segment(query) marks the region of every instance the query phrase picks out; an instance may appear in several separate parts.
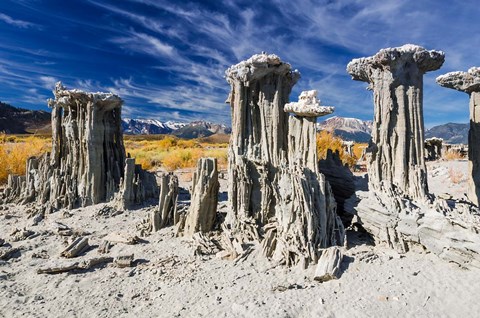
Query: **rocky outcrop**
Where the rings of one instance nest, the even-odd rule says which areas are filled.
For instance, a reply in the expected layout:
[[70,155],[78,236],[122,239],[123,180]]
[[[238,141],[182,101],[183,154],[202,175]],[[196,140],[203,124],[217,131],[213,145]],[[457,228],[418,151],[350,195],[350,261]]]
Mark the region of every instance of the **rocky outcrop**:
[[470,97],[470,124],[468,136],[469,179],[468,196],[471,201],[478,206],[480,202],[480,142],[479,144],[480,136],[480,67],[473,67],[468,70],[468,72],[452,72],[438,77],[436,80],[438,84],[444,87],[450,88],[467,93]]
[[336,204],[330,186],[323,175],[319,173],[316,146],[316,117],[333,113],[334,107],[320,106],[320,102],[316,97],[317,91],[302,91],[298,102],[289,103],[284,106],[284,110],[293,114],[289,117],[288,136],[288,165],[279,172],[278,207],[275,217],[276,227],[276,235],[274,239],[264,240],[263,245],[267,256],[279,260],[285,260],[288,266],[299,264],[304,267],[312,263],[317,263],[319,255],[319,249],[338,244],[343,244],[344,231],[340,220],[336,214]]
[[[427,194],[424,158],[422,94],[422,77],[425,72],[439,68],[443,64],[444,56],[442,52],[429,51],[417,46],[408,45],[399,48],[382,50],[373,57],[355,60],[350,63],[347,69],[354,79],[368,81],[374,92],[375,116],[368,170],[369,178],[369,191],[359,191],[345,202],[345,207],[352,208],[357,213],[359,222],[374,238],[377,243],[384,243],[402,254],[407,251],[414,245],[420,245],[448,261],[457,263],[464,267],[480,267],[480,210],[472,205],[452,200],[448,202]],[[357,184],[357,189],[363,187]]]
[[192,186],[191,203],[190,208],[186,216],[183,234],[187,237],[192,237],[194,233],[200,232],[203,233],[211,231],[215,223],[217,209],[219,185],[218,177],[217,162],[215,158],[200,158],[197,163],[197,169],[194,173],[193,177]]
[[121,210],[126,210],[130,209],[134,206],[142,203],[147,199],[156,197],[158,194],[158,188],[154,173],[143,170],[140,165],[135,164],[135,158],[127,158],[125,164],[124,175],[121,181],[119,191],[115,197],[114,204],[116,209]]
[[231,67],[226,72],[226,78],[232,88],[228,100],[231,106],[232,118],[232,133],[228,153],[229,167],[228,171],[229,187],[228,194],[232,210],[228,216],[235,227],[240,228],[253,223],[262,225],[268,223],[270,218],[275,216],[277,197],[275,193],[278,182],[277,173],[286,160],[288,123],[288,114],[284,112],[283,106],[287,103],[292,86],[296,83],[300,76],[299,71],[292,71],[290,65],[281,61],[277,55],[258,54],[245,61]]
[[383,49],[373,56],[364,58],[354,59],[347,65],[347,70],[354,80],[367,82],[374,95],[374,120],[372,132],[372,140],[369,145],[367,162],[369,175],[369,187],[374,191],[393,186],[405,194],[415,198],[424,198],[428,192],[424,154],[423,89],[423,76],[426,72],[436,70],[441,67],[444,61],[444,53],[440,51],[430,51],[418,46],[408,44],[401,47]]
[[425,152],[426,150],[425,159],[428,161],[433,161],[441,159],[442,157],[443,139],[434,137],[432,138],[425,139]]
[[151,212],[150,221],[152,228],[154,232],[159,230],[169,225],[175,224],[178,222],[177,217],[177,202],[179,190],[178,183],[178,178],[172,172],[167,174],[162,174],[160,177],[160,183],[159,181],[160,191],[158,209]]
[[[324,177],[318,172],[315,142],[316,130],[316,117],[331,113],[334,108],[321,106],[313,90],[301,94],[299,102],[287,104],[291,89],[299,77],[299,72],[291,70],[290,65],[281,61],[277,55],[258,54],[226,70],[227,81],[232,85],[228,101],[232,109],[232,135],[229,147],[229,200],[232,208],[227,215],[226,221],[232,229],[232,234],[245,240],[261,240],[265,255],[289,266],[299,264],[303,266],[317,262],[320,248],[343,243],[343,227],[335,212],[336,206],[329,186]],[[287,112],[292,112],[294,116],[289,116]]]
[[334,152],[328,148],[326,158],[319,161],[319,171],[323,174],[330,185],[337,205],[337,213],[340,217],[344,225],[348,226],[350,223],[353,215],[345,211],[344,206],[345,201],[353,195],[355,194],[355,186],[354,175],[348,167],[342,163],[338,151]]
[[[20,195],[11,196],[12,191],[18,193],[17,182],[12,182],[15,187],[7,191],[8,195],[6,200],[12,202],[26,203],[35,202],[41,205],[56,208],[70,208],[89,205],[111,200],[118,189],[125,170],[124,166],[126,158],[121,127],[121,108],[123,101],[116,95],[109,93],[90,93],[78,90],[67,90],[61,83],[57,83],[54,92],[55,99],[49,101],[49,105],[52,109],[52,152],[39,158],[30,158],[27,163],[27,171]],[[127,162],[127,167],[135,170],[134,164]],[[151,196],[152,192],[146,188],[145,196]],[[142,172],[138,172],[142,179],[146,175]],[[130,171],[125,178],[132,178]],[[127,192],[123,195],[130,197],[131,193]],[[129,182],[125,181],[123,185],[127,186]],[[143,186],[148,183],[144,179]]]

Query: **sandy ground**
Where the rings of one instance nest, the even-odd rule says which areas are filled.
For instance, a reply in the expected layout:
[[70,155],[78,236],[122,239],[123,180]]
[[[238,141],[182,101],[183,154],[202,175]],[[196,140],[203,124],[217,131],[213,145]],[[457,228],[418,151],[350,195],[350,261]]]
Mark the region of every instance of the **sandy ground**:
[[[53,213],[37,225],[29,218],[25,207],[11,205],[0,211],[0,237],[7,241],[6,246],[20,247],[20,252],[7,261],[0,261],[0,317],[392,317],[478,317],[480,303],[477,299],[480,289],[478,270],[466,270],[440,260],[433,254],[418,250],[399,255],[385,247],[367,245],[361,234],[349,232],[350,246],[346,250],[341,279],[322,283],[313,280],[314,267],[306,270],[276,266],[259,255],[258,248],[243,262],[224,261],[213,256],[196,256],[189,241],[174,237],[174,228],[168,228],[147,237],[137,245],[115,244],[108,254],[113,256],[135,253],[134,267],[118,268],[110,264],[89,270],[51,275],[36,273],[37,269],[56,264],[73,262],[59,256],[69,238],[58,235],[56,230],[59,222],[79,231],[87,231],[91,248],[74,261],[100,256],[96,248],[105,236],[113,231],[137,235],[136,225],[147,216],[149,207],[114,216],[101,214],[103,204],[91,207]],[[432,192],[461,195],[462,182],[451,187],[447,184],[450,166],[466,173],[466,162],[429,163],[429,174],[438,173],[430,178]],[[16,228],[27,228],[37,235],[14,243],[9,235]]]

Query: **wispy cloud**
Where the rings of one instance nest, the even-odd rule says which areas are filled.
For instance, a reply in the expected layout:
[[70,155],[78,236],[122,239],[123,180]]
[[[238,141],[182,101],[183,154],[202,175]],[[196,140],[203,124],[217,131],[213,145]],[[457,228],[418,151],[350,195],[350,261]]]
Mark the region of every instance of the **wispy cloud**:
[[15,19],[3,13],[0,13],[0,21],[16,27],[25,29],[30,28],[40,28],[40,26],[36,24],[29,22],[21,20]]

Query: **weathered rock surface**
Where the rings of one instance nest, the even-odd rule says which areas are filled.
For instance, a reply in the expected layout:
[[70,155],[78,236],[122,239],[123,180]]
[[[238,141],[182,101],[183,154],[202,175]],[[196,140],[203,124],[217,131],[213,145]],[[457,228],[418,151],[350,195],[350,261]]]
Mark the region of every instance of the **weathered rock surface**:
[[325,282],[334,279],[339,279],[341,272],[341,265],[343,258],[342,254],[339,247],[335,246],[323,250],[315,271],[314,279],[321,282]]
[[355,193],[355,182],[353,174],[347,166],[343,165],[338,152],[333,153],[330,149],[327,152],[326,158],[319,160],[319,171],[323,174],[330,185],[337,205],[337,213],[341,218],[344,225],[349,225],[353,215],[344,211],[344,202]]
[[281,61],[277,55],[258,54],[253,56],[249,59],[231,67],[226,72],[226,78],[232,88],[228,99],[232,112],[232,133],[228,153],[229,166],[228,175],[230,183],[228,196],[232,207],[232,212],[228,215],[235,228],[239,228],[246,225],[249,219],[253,219],[253,224],[266,224],[270,218],[274,216],[277,203],[275,192],[277,182],[276,173],[286,160],[287,147],[288,115],[282,108],[288,101],[291,89],[301,75],[296,71],[292,71],[290,65]]
[[443,139],[434,137],[432,138],[425,139],[425,149],[426,153],[425,158],[429,161],[433,161],[441,159],[442,157]]
[[[448,261],[457,263],[464,267],[480,267],[480,209],[470,204],[453,200],[447,201],[428,195],[427,181],[425,175],[423,134],[422,85],[423,73],[440,67],[444,59],[443,52],[427,51],[420,47],[408,45],[400,48],[382,50],[373,57],[351,61],[347,69],[353,78],[370,82],[375,96],[375,121],[372,136],[373,142],[370,146],[369,171],[369,192],[359,191],[345,203],[345,207],[353,207],[365,229],[372,234],[377,243],[384,243],[401,253],[406,252],[414,245],[418,244]],[[452,86],[453,79],[447,76],[442,80]],[[458,72],[453,77],[458,77]]]
[[[129,182],[125,181],[124,186],[130,186],[130,179],[134,180],[138,177],[132,177],[131,170],[124,177],[124,167],[126,158],[121,127],[121,108],[123,101],[116,95],[109,93],[90,93],[79,90],[67,90],[59,81],[53,91],[55,99],[49,101],[49,105],[52,109],[52,153],[43,155],[39,158],[30,158],[27,163],[27,172],[25,177],[10,177],[8,186],[5,192],[4,200],[8,202],[26,203],[35,202],[45,210],[53,208],[71,208],[89,205],[111,200],[119,189],[121,179],[129,177]],[[143,172],[138,171],[142,184],[141,192],[147,197],[154,195],[155,190],[150,178]],[[137,201],[143,199],[136,193],[126,192],[123,196],[134,197]],[[127,161],[127,167],[132,170],[132,163]]]
[[467,93],[470,97],[470,124],[468,138],[468,147],[469,169],[470,170],[469,179],[468,196],[471,201],[479,207],[480,201],[480,118],[480,67],[473,67],[468,70],[468,72],[452,72],[438,77],[436,80],[438,84],[444,87],[450,88]]
[[169,225],[173,225],[178,222],[177,209],[177,202],[179,190],[178,185],[178,178],[172,173],[160,175],[160,191],[158,209],[151,212],[150,221],[152,227],[152,231],[156,232],[157,231]]
[[218,177],[217,162],[215,158],[200,158],[197,163],[197,170],[194,172],[192,184],[191,205],[186,217],[184,229],[184,236],[192,237],[194,233],[199,232],[205,233],[211,231],[214,225],[217,211],[218,195],[219,186]]
[[441,67],[444,61],[444,53],[440,51],[429,51],[419,46],[407,44],[401,47],[383,49],[373,56],[364,58],[354,59],[347,65],[347,70],[354,80],[367,82],[374,95],[374,120],[372,132],[372,140],[369,146],[367,160],[369,175],[369,188],[374,191],[382,188],[394,186],[413,198],[424,198],[428,192],[424,154],[423,89],[423,76],[426,72],[436,70]]
[[[335,212],[336,204],[328,184],[318,170],[315,144],[316,128],[316,116],[333,112],[332,108],[320,106],[315,91],[303,92],[299,102],[287,104],[291,88],[299,78],[299,72],[291,70],[291,65],[282,62],[277,55],[258,54],[245,61],[233,66],[226,71],[227,80],[232,87],[228,101],[232,110],[232,135],[229,147],[229,200],[232,208],[227,215],[226,222],[231,225],[233,235],[248,240],[262,240],[264,254],[288,265],[317,263],[319,248],[343,243],[343,227]],[[289,116],[286,111],[294,112],[295,116]]]
[[364,228],[368,230],[378,244],[386,244],[400,253],[404,253],[416,245],[421,245],[441,258],[447,261],[456,263],[466,268],[474,267],[480,269],[480,210],[474,206],[460,202],[448,201],[438,198],[430,202],[416,202],[398,193],[391,193],[387,195],[383,191],[373,192],[357,191],[356,195],[346,201],[345,206],[353,206],[359,217]]
[[124,175],[121,181],[119,192],[115,195],[114,206],[120,210],[126,210],[131,208],[135,205],[141,204],[147,199],[156,197],[158,194],[158,188],[155,176],[153,173],[143,170],[140,165],[135,164],[135,158],[127,158],[125,162]]

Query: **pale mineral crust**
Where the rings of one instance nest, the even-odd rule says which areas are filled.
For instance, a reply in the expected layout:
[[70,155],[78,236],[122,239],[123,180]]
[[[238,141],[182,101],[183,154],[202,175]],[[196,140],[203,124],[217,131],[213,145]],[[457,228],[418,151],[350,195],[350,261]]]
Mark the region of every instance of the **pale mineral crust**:
[[318,117],[328,115],[334,112],[334,107],[328,106],[320,106],[320,100],[317,99],[317,90],[311,90],[309,91],[304,91],[300,94],[298,102],[293,102],[285,104],[284,111],[300,116],[307,117]]
[[354,59],[347,65],[347,70],[354,80],[367,82],[374,95],[374,120],[372,132],[372,140],[367,151],[368,155],[369,186],[373,191],[392,186],[413,198],[424,198],[428,192],[424,154],[423,90],[423,76],[426,72],[436,70],[441,67],[444,61],[444,53],[440,51],[429,51],[419,46],[408,44],[401,47],[383,49],[373,56],[364,58]]
[[471,201],[479,207],[480,201],[480,118],[480,67],[472,67],[466,72],[453,72],[440,76],[436,79],[437,83],[442,86],[464,92],[469,94],[470,98],[470,123],[468,139],[469,178],[468,183],[468,196]]

